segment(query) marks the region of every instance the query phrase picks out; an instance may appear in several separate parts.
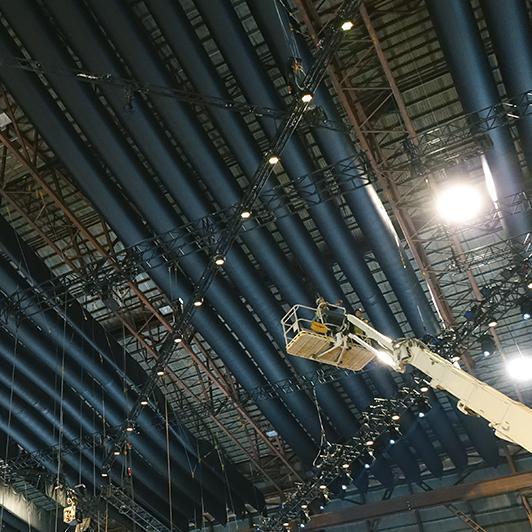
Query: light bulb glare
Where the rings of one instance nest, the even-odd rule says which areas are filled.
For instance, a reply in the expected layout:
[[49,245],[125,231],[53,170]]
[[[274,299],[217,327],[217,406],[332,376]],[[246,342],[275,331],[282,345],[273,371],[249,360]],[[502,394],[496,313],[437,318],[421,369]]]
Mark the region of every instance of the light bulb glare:
[[344,31],[348,31],[352,29],[354,25],[352,21],[348,20],[342,23],[341,28]]
[[507,371],[509,375],[513,380],[518,381],[527,381],[532,379],[532,357],[528,356],[518,355],[506,361]]
[[480,194],[478,189],[472,186],[463,184],[450,185],[439,192],[436,199],[436,209],[440,217],[448,223],[459,223],[466,222],[475,218],[480,213],[482,205]]

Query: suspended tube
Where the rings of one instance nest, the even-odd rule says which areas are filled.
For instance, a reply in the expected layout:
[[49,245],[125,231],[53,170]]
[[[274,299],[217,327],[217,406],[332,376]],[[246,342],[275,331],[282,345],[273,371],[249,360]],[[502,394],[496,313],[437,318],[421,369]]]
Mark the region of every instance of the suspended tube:
[[[532,32],[527,7],[523,0],[505,0],[503,5],[495,0],[481,0],[480,4],[486,20],[497,58],[499,67],[506,89],[507,95],[514,100],[518,106],[520,102],[517,97],[528,92],[527,102],[529,106],[532,101]],[[532,173],[532,116],[529,112],[528,116],[523,116],[516,122],[520,137],[521,144],[528,168],[528,178]],[[526,109],[520,109],[521,113]]]
[[[443,2],[436,0],[427,0],[427,5],[465,113],[476,113],[479,118],[487,118],[493,123],[492,113],[483,109],[500,103],[498,92],[487,57],[483,48],[481,39],[470,3],[460,0],[447,0]],[[501,119],[499,126],[486,133],[492,144],[486,152],[486,158],[491,172],[499,204],[510,204],[515,201],[515,195],[527,190],[510,131]],[[530,212],[526,209],[519,209],[516,213],[514,207],[503,211],[503,222],[508,236],[522,239],[531,231]]]
[[[128,146],[117,134],[113,124],[107,120],[95,98],[91,97],[85,86],[74,78],[66,79],[62,76],[47,76],[78,123],[133,201],[156,233],[163,234],[181,225],[181,221],[150,179],[146,177],[139,164],[134,161]],[[222,278],[218,277],[210,287],[208,297],[264,371],[266,376],[274,382],[289,378],[291,374],[255,321],[233,291]],[[7,7],[5,13],[26,45],[43,64],[52,64],[65,70],[72,69],[73,65],[62,52],[59,44],[43,19],[36,14],[27,1],[22,1]],[[319,421],[313,406],[304,393],[297,392],[284,395],[283,400],[295,414],[296,418],[318,442],[320,433]],[[181,258],[180,263],[193,280],[199,279],[207,263],[195,252]],[[39,31],[27,31],[32,27]],[[172,239],[166,244],[171,247]]]

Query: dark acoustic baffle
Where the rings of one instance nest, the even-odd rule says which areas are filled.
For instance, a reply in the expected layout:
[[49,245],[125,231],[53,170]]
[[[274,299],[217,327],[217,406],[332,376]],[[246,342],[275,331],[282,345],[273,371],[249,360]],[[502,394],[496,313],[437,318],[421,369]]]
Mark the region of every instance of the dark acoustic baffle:
[[[56,334],[60,335],[63,325],[60,320],[65,319],[73,330],[92,351],[104,357],[111,371],[115,372],[133,387],[141,385],[146,380],[146,373],[134,359],[128,355],[125,367],[123,367],[124,351],[117,341],[106,333],[100,324],[84,311],[77,301],[70,301],[66,312],[59,318],[53,311],[44,309],[41,311],[33,305],[34,312],[43,314],[43,324],[49,331],[54,323]],[[33,285],[41,290],[50,286],[54,276],[37,255],[18,236],[6,221],[0,215],[0,248],[9,258],[29,279]],[[262,494],[237,472],[232,464],[224,462],[224,472],[218,471],[217,475],[225,481],[227,473],[231,475],[231,484],[226,488],[236,493],[227,493],[227,497],[242,507],[244,501],[262,508],[264,501]],[[183,424],[176,427],[171,423],[170,434],[172,448],[174,448],[173,437],[178,440],[177,444],[191,457],[198,453],[198,441]],[[154,392],[155,405],[159,412],[164,412],[164,399],[157,387]],[[164,452],[166,443],[161,438],[157,438],[159,449]],[[20,282],[12,273],[12,286]],[[203,452],[213,452],[206,449],[203,443]],[[157,417],[152,415],[155,427]]]
[[[378,261],[416,335],[420,338],[427,333],[434,334],[439,331],[439,325],[413,269],[390,219],[377,193],[372,185],[366,185],[346,194],[346,200]],[[287,75],[287,65],[294,52],[287,42],[291,41],[296,47],[306,69],[312,62],[312,56],[306,43],[297,32],[291,31],[286,11],[279,2],[265,2],[250,0],[248,5],[281,71]],[[317,126],[312,133],[329,164],[356,158],[358,154],[348,134],[342,131]],[[314,103],[321,108],[329,120],[338,123],[342,123],[337,107],[326,86],[323,83],[314,96]],[[361,185],[368,176],[359,175]]]
[[[435,0],[426,0],[427,6],[463,108],[466,113],[475,113],[476,118],[494,120],[489,108],[501,102],[470,3],[460,0],[449,0],[442,2]],[[497,196],[497,201],[503,205],[511,205],[515,200],[515,196],[526,190],[526,185],[510,131],[501,116],[498,125],[486,133],[491,144],[485,153]],[[509,238],[523,238],[531,231],[530,210],[510,208],[503,209],[502,220]],[[526,59],[522,67],[526,69],[529,64]],[[520,23],[515,31],[519,33]],[[512,38],[509,33],[505,38]]]
[[[223,53],[226,60],[235,74],[242,89],[250,102],[255,103],[260,100],[264,104],[277,108],[282,108],[282,102],[276,93],[272,83],[261,66],[231,6],[226,2],[221,1],[211,5],[201,0],[196,4]],[[396,321],[387,304],[384,300],[370,298],[368,313],[373,322],[379,329],[388,334],[396,337],[402,335]],[[376,370],[371,372],[381,394],[393,394],[394,385],[390,376],[385,370],[380,372]],[[448,438],[449,455],[456,454],[457,463],[461,459],[460,455],[465,453],[457,438]],[[289,164],[291,156],[295,158],[299,155],[299,161],[304,161],[304,156],[297,149],[283,154],[283,161]],[[366,274],[365,283],[375,283],[369,271],[358,269],[353,274],[360,278]],[[416,446],[429,441],[421,435],[422,429],[418,427],[419,437],[411,439]],[[435,471],[440,471],[441,463],[434,453],[432,458]],[[216,20],[225,20],[224,28],[230,27],[232,31],[222,32],[221,27],[216,24]],[[381,308],[380,314],[371,313],[371,308]],[[355,394],[351,395],[355,402],[359,401]],[[424,448],[421,452],[426,454]],[[443,422],[448,421],[443,417]]]
[[[197,90],[213,96],[228,99],[228,95],[209,58],[196,37],[186,18],[179,16],[180,8],[178,4],[159,2],[150,5],[157,22]],[[298,262],[311,280],[319,293],[332,302],[342,298],[342,293],[329,266],[321,259],[320,252],[299,217],[290,213],[283,200],[275,191],[272,181],[267,181],[263,191],[274,200],[277,224]],[[246,176],[251,179],[264,158],[240,116],[226,109],[213,108],[211,113],[219,130],[223,135]],[[283,347],[284,341],[281,327],[282,309],[256,275],[250,281],[243,293],[279,345]],[[317,386],[317,395],[320,405],[332,421],[337,431],[344,436],[352,435],[358,428],[355,420],[332,386],[324,384]],[[241,193],[234,179],[221,182],[212,180],[209,186],[222,206],[228,207],[238,199]],[[290,360],[300,373],[311,373],[316,367],[311,361],[299,360]],[[224,269],[237,280],[241,277],[239,268],[230,257]]]
[[[62,154],[62,159],[84,193],[96,206],[100,212],[104,212],[113,229],[128,247],[147,239],[149,235],[125,201],[122,195],[104,175],[96,160],[89,154],[48,94],[38,84],[35,77],[26,72],[6,68],[1,74],[10,91],[17,94],[17,99],[37,128],[42,130],[49,145],[58,153]],[[214,347],[229,369],[249,392],[266,383],[248,358],[232,356],[241,350],[233,338],[222,330],[218,331],[222,324],[207,305],[194,318],[193,325],[198,329],[209,344]],[[310,440],[303,435],[299,427],[291,418],[278,400],[259,401],[258,405],[283,437],[307,464],[311,463],[315,454],[315,448]],[[150,274],[157,284],[163,288],[170,299],[190,296],[190,289],[164,267],[158,267],[150,270]],[[17,51],[5,36],[0,41],[0,54],[7,59],[16,56]]]
[[[439,330],[439,325],[426,297],[395,232],[392,224],[373,187],[365,186],[348,195],[348,202],[375,255],[396,295],[415,334],[420,338],[427,333],[436,334]],[[250,0],[248,4],[282,72],[291,53],[283,36],[290,27],[285,9],[279,5],[279,10],[275,9],[275,3]],[[313,133],[322,151],[329,162],[342,160],[355,155],[352,141],[346,133],[326,128],[317,127]],[[465,450],[447,416],[443,410],[437,408],[432,415],[435,424],[442,428],[436,433],[457,467],[466,460]],[[327,88],[322,85],[315,95],[316,104],[323,109],[328,119],[340,123],[340,117],[336,106]],[[298,32],[293,32],[290,36],[297,45],[302,60],[308,66],[312,60],[307,44],[301,38]],[[496,446],[496,439],[485,441],[486,445]]]
[[[79,437],[80,419],[78,415],[70,415],[66,410],[60,411],[69,400],[68,396],[56,404],[50,403],[48,394],[38,390],[31,382],[22,376],[15,377],[0,375],[0,411],[4,410],[9,421],[3,431],[29,451],[39,455],[39,450],[53,447]],[[60,474],[65,476],[71,485],[79,483],[79,474],[83,476],[84,481],[89,487],[99,485],[101,479],[94,476],[93,461],[102,462],[105,450],[102,446],[95,448],[83,448],[77,453],[66,452],[62,454]],[[154,475],[152,470],[141,461],[135,460],[135,469],[139,474],[137,495],[139,502],[144,504],[162,518],[167,519],[164,513],[169,501],[159,487],[165,479]],[[177,523],[188,523],[187,517],[182,511],[186,503],[176,493],[172,500]],[[57,475],[58,466],[56,456],[51,460],[42,454],[40,460],[50,473]],[[119,486],[121,481],[121,466],[117,461],[110,472],[111,477]],[[54,375],[49,385],[51,390],[57,385],[57,379]],[[18,346],[18,353],[21,357],[25,354],[24,349]],[[197,506],[196,513],[201,512],[201,506]],[[5,344],[2,344],[1,352],[5,351]],[[18,359],[13,363],[18,364]]]
[[[486,20],[497,59],[498,65],[506,88],[506,92],[515,105],[522,106],[518,110],[519,114],[528,111],[527,116],[521,116],[516,123],[519,133],[522,149],[527,163],[529,180],[532,173],[532,115],[524,105],[526,100],[528,107],[532,104],[532,31],[527,6],[525,0],[505,0],[504,4],[495,0],[481,0],[480,4]],[[524,101],[519,97],[527,92]]]
[[[209,186],[218,203],[226,208],[240,200],[240,192],[233,177],[190,109],[176,99],[160,97],[150,92],[152,103],[166,121],[176,140],[180,143],[199,175]],[[168,86],[174,82],[141,34],[141,29],[123,4],[116,2],[94,2],[91,6],[135,75],[142,82]],[[289,290],[305,294],[305,303],[312,304],[313,298],[309,297],[296,273],[266,229],[254,227],[255,221],[246,222],[241,238],[249,246],[260,265],[284,295]],[[225,270],[232,275],[237,286],[276,338],[281,343],[279,306],[254,272],[241,261],[236,263],[236,253],[226,259]],[[306,413],[300,419],[315,437],[320,430],[315,409]],[[277,357],[262,358],[259,365],[275,381],[283,380],[283,374],[278,371],[276,379],[272,365],[277,362]],[[353,420],[348,411],[339,402],[335,414],[341,425],[352,426]],[[168,188],[183,206],[176,184],[167,184]],[[292,403],[297,395],[293,393],[282,397],[287,404]],[[183,176],[189,179],[196,176]]]
[[[155,233],[164,234],[181,225],[181,220],[133,155],[126,141],[122,138],[103,108],[91,92],[73,76],[66,78],[60,75],[47,74],[48,79],[114,175]],[[288,378],[292,375],[267,338],[229,284],[219,276],[211,284],[207,298],[233,330],[251,355],[256,359],[266,376],[274,382]],[[32,54],[44,64],[51,64],[67,70],[75,67],[64,52],[52,29],[39,14],[32,3],[23,0],[6,8],[6,16]],[[284,394],[283,400],[302,426],[319,442],[320,428],[315,408],[304,392]],[[180,265],[192,280],[199,280],[207,264],[200,254],[194,253],[180,257]],[[169,249],[179,255],[179,250],[172,247],[173,240],[170,236],[164,243]],[[30,31],[29,27],[39,27],[39,31]],[[28,20],[32,21],[31,25],[26,24]]]

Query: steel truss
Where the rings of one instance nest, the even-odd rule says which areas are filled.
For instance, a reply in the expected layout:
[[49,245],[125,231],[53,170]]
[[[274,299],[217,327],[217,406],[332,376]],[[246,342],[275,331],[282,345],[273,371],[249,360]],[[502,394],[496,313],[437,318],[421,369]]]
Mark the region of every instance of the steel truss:
[[[148,239],[89,265],[82,270],[73,270],[40,285],[16,292],[7,300],[0,301],[0,321],[5,321],[14,315],[21,320],[39,312],[39,308],[30,309],[34,305],[35,291],[42,293],[43,297],[40,303],[46,308],[54,308],[82,297],[93,296],[104,299],[110,296],[113,290],[164,264],[179,267],[181,259],[192,253],[204,252],[212,256],[220,239],[226,234],[229,221],[237,213],[240,203]],[[253,208],[253,220],[242,229],[246,232],[255,230],[281,218],[303,212],[316,204],[340,199],[347,194],[372,183],[371,176],[366,171],[366,164],[363,156],[359,154],[355,157],[338,162],[284,185],[279,185],[261,194],[260,204]]]
[[[444,329],[439,336],[425,339],[433,349],[443,356],[450,359],[458,358],[478,337],[486,331],[490,322],[495,319],[500,320],[512,309],[518,304],[521,299],[527,292],[527,285],[532,281],[531,254],[515,265],[503,270],[499,279],[491,284],[473,319],[469,320],[464,319],[454,328]],[[339,381],[353,372],[344,369],[324,365],[311,372],[297,376],[270,383],[256,388],[250,393],[243,392],[240,399],[244,404],[274,398],[290,393],[313,390],[317,385]],[[210,411],[221,412],[229,406],[228,401],[221,401],[208,407]],[[495,249],[507,251],[514,249],[511,241],[505,241]],[[190,413],[182,412],[185,417],[190,417]],[[470,252],[474,255],[477,251]]]
[[[257,170],[235,213],[229,219],[225,232],[216,243],[215,248],[216,255],[226,256],[245,223],[240,214],[246,211],[252,212],[260,196],[264,185],[272,172],[273,167],[269,159],[272,156],[280,157],[284,147],[296,129],[309,104],[298,99],[293,105],[288,115],[283,121],[277,132],[264,161]],[[219,270],[213,259],[208,264],[192,292],[191,296],[185,304],[176,323],[167,335],[158,351],[158,359],[151,371],[138,399],[128,414],[120,435],[114,443],[120,446],[127,437],[126,428],[132,423],[134,424],[143,407],[142,400],[150,395],[158,380],[158,372],[166,367],[176,347],[176,340],[188,340],[192,335],[191,320],[197,309],[195,302],[202,301]],[[324,32],[322,45],[302,83],[303,90],[314,94],[326,73],[326,68],[343,37],[342,22],[352,18],[361,0],[345,0],[334,19],[328,25]],[[114,455],[110,452],[103,463],[103,471],[108,470],[114,459]]]
[[[234,230],[229,226],[236,220],[239,230],[251,231],[284,217],[307,211],[311,207],[320,203],[342,198],[357,189],[375,184],[378,180],[365,153],[360,151],[353,157],[333,163],[287,184],[278,185],[267,191],[253,190],[253,220],[243,223],[238,214],[245,209],[245,198],[237,204],[148,239],[101,260],[81,271],[74,270],[32,289],[16,292],[8,301],[0,301],[0,321],[15,315],[20,319],[33,315],[28,311],[36,288],[51,299],[50,305],[64,305],[66,301],[85,296],[106,297],[112,288],[132,280],[166,262],[178,267],[181,259],[191,253],[202,252],[212,255],[220,251],[221,244]],[[480,156],[488,146],[481,137],[493,129],[506,126],[532,113],[532,91],[527,91],[516,99],[517,103],[503,102],[421,133],[414,141],[406,139],[386,161],[386,171],[406,175],[425,176],[449,165],[449,147],[473,140],[474,150],[462,152],[459,160],[463,162]],[[499,227],[502,215],[532,210],[531,198],[524,192],[501,199],[498,205],[471,226],[495,229]],[[265,162],[261,170],[267,174],[258,177],[265,182],[269,168]],[[403,198],[402,204],[408,207],[409,201]],[[445,147],[433,147],[441,142]],[[438,232],[441,239],[443,225]],[[396,177],[398,183],[402,178]]]
[[[89,495],[83,487],[72,487],[67,485],[62,475],[50,475],[43,464],[48,460],[57,461],[57,452],[60,446],[54,446],[31,453],[23,450],[18,458],[6,461],[0,459],[0,466],[3,481],[9,485],[17,480],[24,479],[27,485],[32,486],[37,492],[42,494],[42,487],[35,486],[35,479],[41,477],[40,473],[58,488],[75,497],[84,515],[89,516],[98,527],[104,528],[101,516],[105,503],[109,503],[122,515],[147,532],[171,532],[168,528],[127,494],[125,490],[114,484],[110,483],[102,487],[98,496]],[[78,452],[83,448],[93,447],[93,442],[87,438],[72,441],[61,447],[61,454]],[[54,499],[54,508],[57,503]],[[127,520],[124,525],[127,529]]]
[[[264,520],[258,525],[257,530],[263,532],[295,528],[311,519],[310,512],[314,510],[315,501],[327,500],[331,492],[341,492],[341,489],[335,489],[334,484],[344,479],[349,484],[352,480],[352,475],[362,474],[378,456],[386,452],[389,443],[383,439],[391,429],[398,431],[397,422],[391,419],[393,414],[398,415],[416,406],[424,397],[420,389],[424,381],[416,376],[411,376],[415,387],[402,386],[395,397],[390,399],[376,398],[363,417],[360,431],[345,444],[332,444],[328,442],[323,443],[315,459],[312,479],[297,486],[285,502],[274,515]],[[359,461],[364,456],[364,462]]]

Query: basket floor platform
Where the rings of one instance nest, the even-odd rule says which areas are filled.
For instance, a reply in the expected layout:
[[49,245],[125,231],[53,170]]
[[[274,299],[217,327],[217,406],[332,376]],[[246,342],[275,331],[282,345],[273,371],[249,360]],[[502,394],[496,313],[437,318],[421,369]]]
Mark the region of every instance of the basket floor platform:
[[334,338],[305,329],[298,332],[290,341],[287,345],[287,352],[292,355],[301,357],[356,371],[362,370],[375,356],[372,352],[356,344],[348,342],[345,346],[335,346]]

